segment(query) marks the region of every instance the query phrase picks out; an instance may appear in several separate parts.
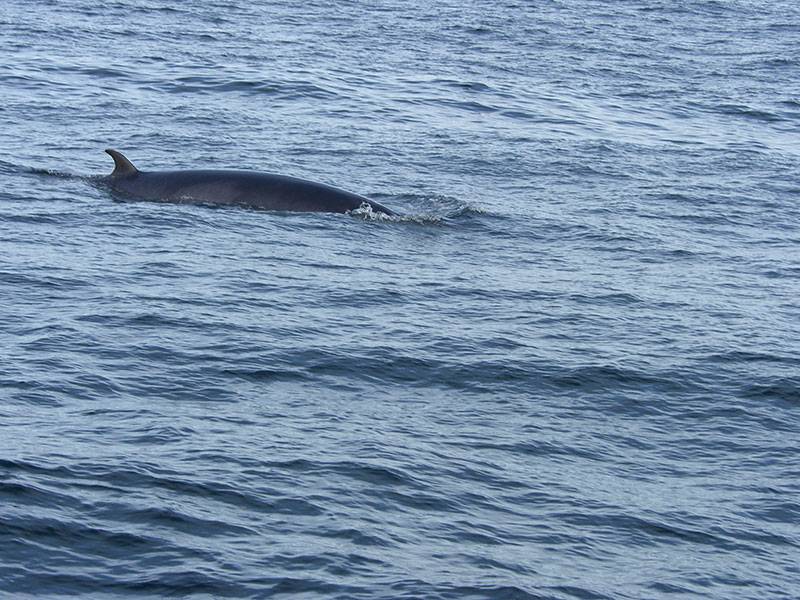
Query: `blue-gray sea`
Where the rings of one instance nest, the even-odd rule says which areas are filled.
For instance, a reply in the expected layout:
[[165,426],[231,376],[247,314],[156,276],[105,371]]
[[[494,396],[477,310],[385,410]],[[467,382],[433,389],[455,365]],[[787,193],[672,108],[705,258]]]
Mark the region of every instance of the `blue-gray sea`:
[[[0,593],[3,598],[116,597],[364,599],[797,599],[800,589],[800,6],[790,0],[562,0],[477,2],[393,0],[367,2],[2,0],[0,14]],[[95,180],[113,170],[107,147],[121,150],[143,170],[237,168],[300,176],[369,196],[403,216],[281,213],[181,204],[119,201]]]

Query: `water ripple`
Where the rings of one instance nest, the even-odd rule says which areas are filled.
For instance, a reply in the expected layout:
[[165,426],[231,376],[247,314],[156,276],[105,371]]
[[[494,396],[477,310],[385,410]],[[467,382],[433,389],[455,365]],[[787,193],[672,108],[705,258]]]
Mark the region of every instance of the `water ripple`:
[[[502,0],[485,6],[439,3],[284,4],[202,0],[189,7],[150,0],[52,3],[8,0],[0,11],[3,134],[0,147],[0,595],[103,597],[536,598],[797,597],[798,516],[798,244],[798,7],[792,2],[526,3]],[[347,186],[396,209],[401,216],[289,214],[117,200],[100,184],[112,167],[102,148],[123,147],[155,169],[193,169],[209,165],[283,173]]]

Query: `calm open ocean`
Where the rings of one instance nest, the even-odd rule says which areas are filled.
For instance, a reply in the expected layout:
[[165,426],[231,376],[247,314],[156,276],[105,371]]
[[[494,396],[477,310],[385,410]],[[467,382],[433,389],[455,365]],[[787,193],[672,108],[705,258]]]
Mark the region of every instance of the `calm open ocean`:
[[[796,599],[800,597],[800,6],[794,0],[444,1],[325,2],[2,0],[0,15],[0,597],[121,597],[372,599]],[[384,220],[355,215],[274,213],[235,208],[119,201],[92,179],[113,169],[105,148],[118,148],[143,170],[237,168],[288,174],[335,185],[368,196],[404,215]]]

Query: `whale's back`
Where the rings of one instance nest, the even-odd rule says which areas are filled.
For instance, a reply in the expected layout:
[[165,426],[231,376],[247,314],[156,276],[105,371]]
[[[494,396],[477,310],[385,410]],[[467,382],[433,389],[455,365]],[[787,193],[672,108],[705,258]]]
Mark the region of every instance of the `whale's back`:
[[140,171],[122,155],[115,151],[107,151],[114,157],[116,168],[108,179],[111,189],[134,199],[165,202],[233,205],[266,210],[300,212],[333,212],[342,213],[357,209],[366,203],[374,210],[393,215],[392,211],[365,197],[333,186],[290,176],[261,172],[232,170]]

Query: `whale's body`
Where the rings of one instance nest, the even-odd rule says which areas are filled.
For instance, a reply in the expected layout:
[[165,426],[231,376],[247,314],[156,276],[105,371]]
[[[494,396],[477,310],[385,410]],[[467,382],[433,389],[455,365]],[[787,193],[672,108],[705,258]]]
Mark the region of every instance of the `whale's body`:
[[273,211],[343,213],[368,206],[374,211],[394,215],[393,211],[363,196],[328,185],[288,176],[261,172],[230,170],[200,170],[144,172],[139,170],[121,153],[110,149],[105,151],[115,160],[115,170],[104,180],[115,192],[134,199],[165,202],[231,205]]

